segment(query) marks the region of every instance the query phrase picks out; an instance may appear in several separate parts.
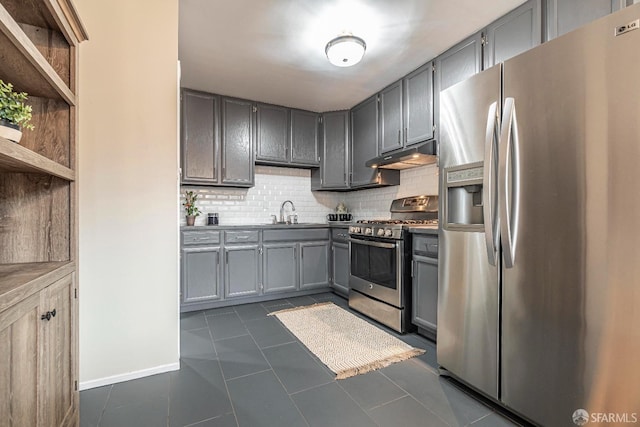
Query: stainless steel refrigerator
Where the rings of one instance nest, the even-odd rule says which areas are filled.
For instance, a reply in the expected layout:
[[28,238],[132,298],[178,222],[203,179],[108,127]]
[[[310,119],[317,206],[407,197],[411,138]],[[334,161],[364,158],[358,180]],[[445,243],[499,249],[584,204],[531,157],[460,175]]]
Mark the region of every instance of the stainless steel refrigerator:
[[573,418],[586,415],[590,425],[618,425],[640,419],[640,185],[640,29],[640,3],[546,43],[441,92],[440,191],[442,230],[440,244],[437,362],[457,378],[536,424],[547,426],[575,426]]

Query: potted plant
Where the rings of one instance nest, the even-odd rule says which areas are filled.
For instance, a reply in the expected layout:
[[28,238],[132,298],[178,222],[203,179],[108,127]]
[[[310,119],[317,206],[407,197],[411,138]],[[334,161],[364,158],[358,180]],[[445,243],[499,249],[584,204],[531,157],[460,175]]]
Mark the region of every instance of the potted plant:
[[200,211],[195,205],[198,195],[191,191],[185,191],[185,201],[182,205],[185,207],[186,215],[186,222],[188,226],[194,226],[196,216],[199,216]]
[[34,130],[34,126],[29,122],[32,118],[32,107],[25,104],[29,94],[22,92],[14,92],[12,83],[6,83],[0,79],[0,136],[15,142],[19,142],[22,136],[22,129]]

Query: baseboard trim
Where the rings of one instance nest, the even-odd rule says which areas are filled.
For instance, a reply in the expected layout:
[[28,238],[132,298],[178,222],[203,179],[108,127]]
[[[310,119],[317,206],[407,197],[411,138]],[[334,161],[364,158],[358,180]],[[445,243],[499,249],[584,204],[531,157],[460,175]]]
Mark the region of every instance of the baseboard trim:
[[168,364],[132,372],[112,376],[83,382],[80,382],[79,387],[80,391],[117,383],[141,378],[157,374],[179,370],[180,368],[180,362]]

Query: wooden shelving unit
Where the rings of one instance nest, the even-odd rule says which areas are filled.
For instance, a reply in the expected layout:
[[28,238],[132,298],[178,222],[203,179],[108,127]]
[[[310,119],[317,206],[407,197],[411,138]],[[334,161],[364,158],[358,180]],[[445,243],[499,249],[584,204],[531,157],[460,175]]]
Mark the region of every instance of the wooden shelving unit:
[[70,181],[75,181],[75,172],[72,170],[13,142],[0,137],[0,172],[17,172],[47,174],[52,175]]
[[77,257],[76,147],[77,143],[77,105],[76,90],[78,44],[88,37],[70,0],[0,0],[0,79],[29,94],[28,103],[32,106],[34,131],[25,130],[19,144],[0,137],[0,375],[15,386],[0,388],[0,402],[10,402],[2,407],[3,416],[18,425],[50,426],[77,425],[79,407],[77,386],[78,370],[77,360],[78,346],[76,261]]

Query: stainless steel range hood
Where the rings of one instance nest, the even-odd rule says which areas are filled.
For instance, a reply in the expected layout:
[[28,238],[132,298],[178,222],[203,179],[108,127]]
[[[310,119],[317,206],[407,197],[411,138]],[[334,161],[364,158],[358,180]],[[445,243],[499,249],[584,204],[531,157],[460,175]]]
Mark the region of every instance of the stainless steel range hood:
[[402,170],[426,165],[435,163],[437,159],[435,146],[437,145],[434,140],[421,144],[374,158],[366,162],[366,166],[374,168]]

